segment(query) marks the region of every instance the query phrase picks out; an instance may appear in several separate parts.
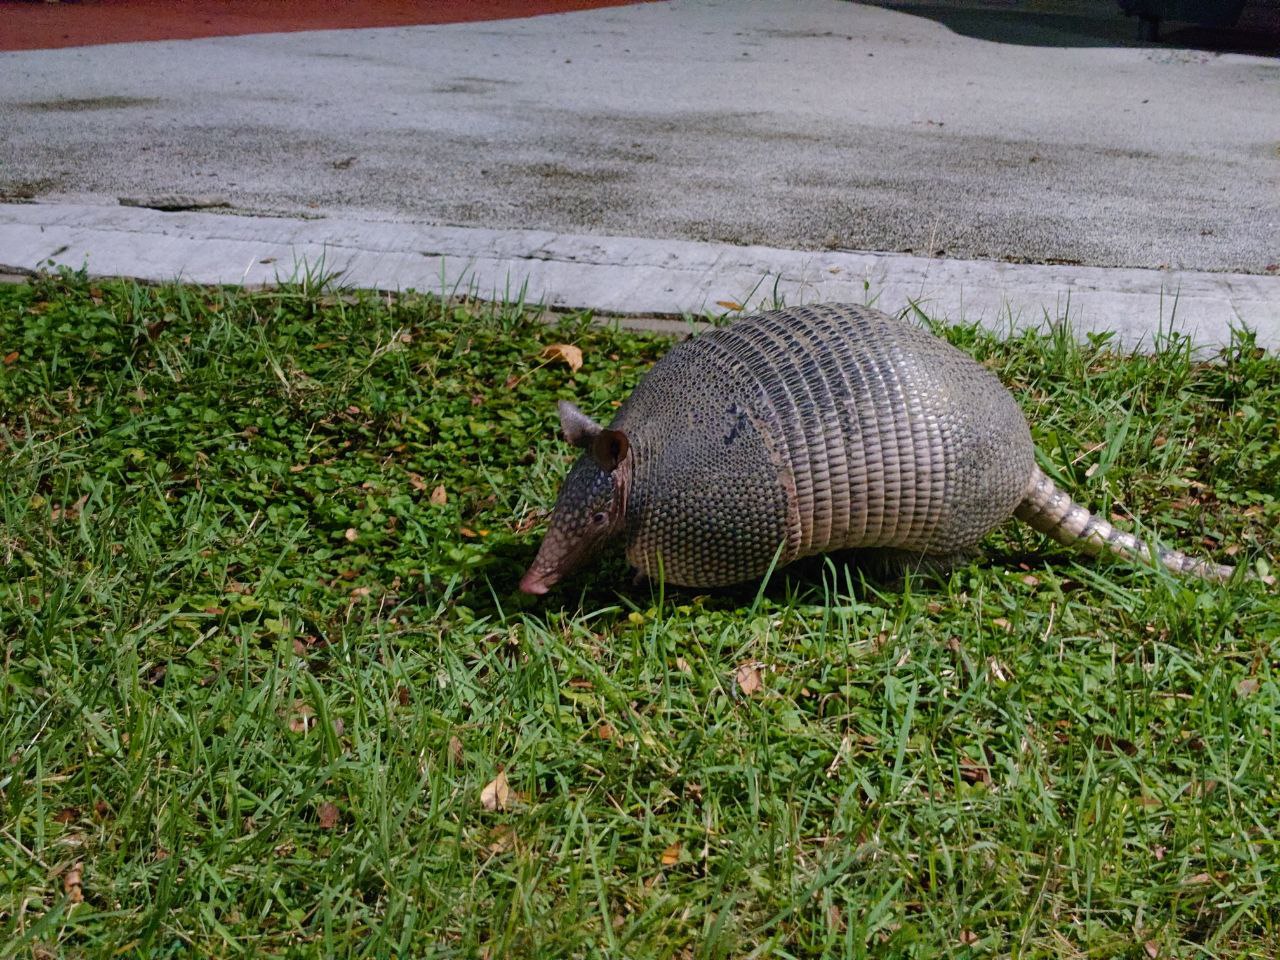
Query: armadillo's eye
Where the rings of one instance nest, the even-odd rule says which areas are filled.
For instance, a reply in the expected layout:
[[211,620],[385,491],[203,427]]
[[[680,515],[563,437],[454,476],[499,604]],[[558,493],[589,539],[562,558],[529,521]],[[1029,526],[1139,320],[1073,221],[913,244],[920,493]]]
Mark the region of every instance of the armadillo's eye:
[[591,518],[594,525],[602,525],[606,523],[608,519],[606,512],[598,512]]

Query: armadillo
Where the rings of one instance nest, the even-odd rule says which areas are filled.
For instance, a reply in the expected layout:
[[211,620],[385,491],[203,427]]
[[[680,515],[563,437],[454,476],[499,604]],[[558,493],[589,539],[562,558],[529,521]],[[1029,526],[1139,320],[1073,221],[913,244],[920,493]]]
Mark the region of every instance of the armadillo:
[[559,405],[564,438],[584,451],[563,484],[540,549],[519,586],[527,593],[542,594],[613,541],[623,541],[628,561],[641,575],[688,587],[716,587],[759,578],[770,569],[815,554],[857,547],[944,567],[955,558],[972,556],[981,537],[1012,515],[1060,542],[1136,560],[1153,558],[1176,573],[1226,580],[1233,569],[1142,541],[1078,504],[1039,468],[1027,419],[998,377],[968,355],[909,321],[858,304],[824,304],[759,313],[676,345],[648,371],[606,429],[565,400]]

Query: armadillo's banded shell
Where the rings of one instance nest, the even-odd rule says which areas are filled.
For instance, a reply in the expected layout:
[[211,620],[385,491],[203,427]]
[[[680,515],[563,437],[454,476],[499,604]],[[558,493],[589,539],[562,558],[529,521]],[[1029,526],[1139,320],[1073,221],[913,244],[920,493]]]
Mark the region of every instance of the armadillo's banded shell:
[[674,583],[712,585],[759,577],[781,546],[780,563],[843,547],[889,547],[942,555],[968,548],[1019,504],[1035,460],[1025,417],[997,378],[968,356],[916,326],[871,309],[847,304],[767,312],[682,343],[656,364],[621,409],[613,425],[628,434],[634,459],[627,529],[629,560],[652,577],[660,572]]

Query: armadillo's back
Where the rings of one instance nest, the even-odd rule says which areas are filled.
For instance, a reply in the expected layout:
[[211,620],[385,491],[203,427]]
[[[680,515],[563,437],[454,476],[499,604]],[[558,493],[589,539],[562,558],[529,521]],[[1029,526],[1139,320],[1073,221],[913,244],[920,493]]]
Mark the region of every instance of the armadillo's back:
[[628,558],[652,576],[661,570],[671,582],[696,585],[731,583],[762,574],[782,544],[780,562],[843,547],[888,547],[944,555],[972,546],[989,529],[1010,515],[1021,500],[1035,460],[1023,413],[997,378],[971,358],[918,327],[854,304],[771,311],[680,344],[652,368],[614,421],[632,440],[635,462],[628,518]]

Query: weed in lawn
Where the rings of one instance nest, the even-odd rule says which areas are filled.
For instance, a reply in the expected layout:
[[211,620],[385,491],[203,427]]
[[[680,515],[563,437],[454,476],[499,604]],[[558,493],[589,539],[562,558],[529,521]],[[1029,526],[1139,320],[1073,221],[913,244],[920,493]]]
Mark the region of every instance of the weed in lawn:
[[[1011,525],[987,539],[990,558],[939,580],[878,587],[830,559],[810,561],[758,591],[630,591],[618,559],[536,603],[514,589],[573,451],[555,439],[555,399],[569,396],[603,420],[667,344],[566,318],[558,329],[535,324],[522,308],[329,293],[320,283],[268,292],[102,283],[67,274],[0,291],[0,632],[0,922],[6,954],[65,954],[738,957],[765,956],[1273,957],[1280,948],[1280,600],[1258,584],[1209,585],[1123,565],[1083,560]],[[1275,556],[1280,512],[1280,363],[1242,335],[1217,363],[1200,363],[1174,338],[1151,357],[1113,356],[1104,337],[1080,347],[1063,335],[1024,334],[1003,342],[966,327],[946,335],[996,369],[1024,403],[1048,465],[1089,505],[1150,527],[1176,546],[1240,562]],[[553,342],[577,345],[585,359],[578,372],[542,353]]]

